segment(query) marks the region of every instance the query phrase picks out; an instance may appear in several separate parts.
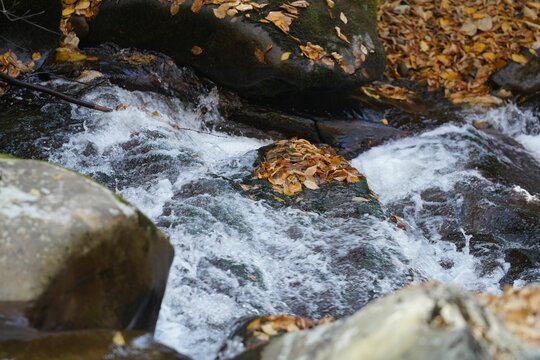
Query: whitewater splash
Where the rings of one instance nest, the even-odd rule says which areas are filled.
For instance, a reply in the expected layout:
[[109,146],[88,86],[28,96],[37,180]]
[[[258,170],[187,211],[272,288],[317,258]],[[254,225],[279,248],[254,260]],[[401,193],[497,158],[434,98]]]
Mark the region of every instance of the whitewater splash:
[[[486,259],[471,254],[468,244],[469,235],[463,232],[463,248],[446,241],[437,232],[439,218],[426,219],[422,210],[427,204],[420,194],[431,187],[449,192],[456,184],[482,178],[479,172],[466,166],[468,159],[479,151],[478,134],[471,125],[446,125],[420,135],[392,142],[373,149],[353,160],[386,205],[401,207],[410,229],[406,233],[388,222],[368,217],[357,219],[327,219],[320,215],[287,208],[276,208],[244,196],[234,187],[251,174],[256,149],[269,142],[208,131],[205,127],[206,120],[219,121],[215,97],[205,97],[195,106],[156,94],[132,92],[109,86],[87,94],[87,100],[114,107],[118,103],[127,104],[127,109],[107,114],[97,114],[84,109],[72,109],[72,119],[84,125],[65,134],[63,146],[53,151],[50,160],[93,177],[114,189],[148,215],[168,235],[176,253],[156,331],[157,339],[196,359],[213,359],[237,321],[248,316],[283,312],[318,318],[325,315],[342,316],[352,313],[369,301],[413,281],[432,279],[457,283],[469,290],[499,291],[499,282],[510,267],[502,258],[492,259],[488,270],[481,264]],[[538,141],[537,133],[522,133],[518,128],[514,136],[526,136],[521,141],[533,151]]]

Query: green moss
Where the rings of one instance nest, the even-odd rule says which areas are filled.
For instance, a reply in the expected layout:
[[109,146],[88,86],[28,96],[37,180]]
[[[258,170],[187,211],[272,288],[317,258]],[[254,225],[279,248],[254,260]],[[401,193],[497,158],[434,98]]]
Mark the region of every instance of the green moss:
[[365,0],[368,2],[367,7],[368,5],[368,10],[370,14],[376,23],[377,17],[377,12],[378,4],[378,0]]
[[0,159],[18,159],[17,157],[13,156],[14,155],[0,153]]

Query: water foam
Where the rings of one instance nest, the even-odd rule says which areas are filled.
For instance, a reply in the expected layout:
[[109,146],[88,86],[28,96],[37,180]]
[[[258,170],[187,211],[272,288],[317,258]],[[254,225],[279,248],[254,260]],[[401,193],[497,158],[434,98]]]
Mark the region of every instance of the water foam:
[[373,149],[355,159],[352,163],[366,174],[371,185],[389,206],[406,200],[412,203],[411,211],[405,215],[411,230],[404,232],[388,222],[368,217],[357,219],[328,219],[320,215],[287,208],[274,208],[263,202],[247,198],[233,187],[251,173],[256,153],[243,154],[268,143],[264,141],[209,132],[204,128],[205,118],[217,119],[215,100],[211,96],[198,103],[215,110],[204,112],[197,106],[155,94],[130,92],[114,87],[93,91],[86,99],[113,106],[119,102],[129,105],[128,109],[107,114],[96,114],[84,109],[73,109],[71,118],[84,123],[84,128],[67,135],[63,146],[51,154],[51,160],[102,180],[147,214],[169,237],[176,251],[156,332],[157,339],[197,359],[212,359],[239,319],[259,314],[285,312],[315,317],[327,314],[341,316],[352,313],[368,301],[413,281],[432,279],[460,284],[467,289],[499,291],[499,282],[508,267],[501,259],[489,272],[481,272],[480,260],[466,248],[458,249],[454,244],[424,233],[417,222],[426,201],[420,196],[421,191],[434,187],[448,192],[459,182],[481,177],[478,172],[467,168],[465,164],[479,146],[471,135],[472,127],[450,125],[413,137],[393,142]]

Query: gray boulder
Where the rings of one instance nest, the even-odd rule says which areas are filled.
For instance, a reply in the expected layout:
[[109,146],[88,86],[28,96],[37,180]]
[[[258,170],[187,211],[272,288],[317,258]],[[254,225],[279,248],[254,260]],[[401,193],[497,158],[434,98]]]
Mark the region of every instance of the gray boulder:
[[99,328],[119,329],[132,328],[153,331],[162,299],[174,250],[167,240],[143,214],[108,190],[87,178],[63,168],[44,162],[0,157],[0,317],[44,330]]
[[410,287],[373,302],[354,315],[329,325],[322,325],[314,329],[301,332],[289,333],[274,339],[266,346],[240,355],[234,359],[311,359],[315,360],[330,359],[396,360],[449,359],[463,360],[470,359],[539,359],[540,349],[527,346],[510,333],[496,316],[482,306],[472,297],[453,286],[434,284]]

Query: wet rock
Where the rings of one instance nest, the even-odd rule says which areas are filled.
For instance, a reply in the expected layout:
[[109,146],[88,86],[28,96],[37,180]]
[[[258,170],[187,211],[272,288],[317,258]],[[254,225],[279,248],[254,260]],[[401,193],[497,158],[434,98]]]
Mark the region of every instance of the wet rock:
[[0,325],[0,358],[32,360],[70,360],[74,359],[87,360],[105,359],[110,360],[122,359],[145,360],[188,360],[190,359],[165,346],[154,341],[151,335],[140,331],[127,331],[117,332],[110,330],[84,330],[64,332],[41,332],[30,329]]
[[2,4],[8,12],[0,14],[0,54],[10,50],[14,51],[19,59],[25,62],[32,61],[32,53],[37,52],[41,53],[41,58],[36,62],[38,66],[42,64],[49,55],[53,55],[60,38],[59,26],[62,6],[62,2],[58,0],[51,1],[49,0],[4,0]]
[[540,91],[540,66],[539,62],[540,58],[534,57],[527,51],[525,51],[525,55],[529,57],[529,61],[524,65],[511,61],[504,67],[494,74],[490,79],[492,83],[497,86],[511,91],[516,94],[527,95],[532,95]]
[[[75,80],[79,83],[71,84],[75,89],[69,89],[70,93],[84,92],[88,86],[95,86],[107,81],[113,84],[132,91],[150,91],[179,98],[188,103],[196,103],[201,93],[209,93],[212,84],[196,76],[191,68],[178,67],[172,58],[161,53],[153,51],[132,49],[121,49],[116,45],[108,43],[94,48],[84,48],[85,55],[97,57],[96,61],[62,62],[47,64],[44,69],[48,73],[42,76],[43,79],[61,77]],[[96,71],[94,79],[89,78]]]
[[[329,217],[345,218],[358,217],[365,215],[371,215],[376,217],[383,218],[384,214],[380,203],[377,196],[369,188],[366,177],[360,177],[359,181],[354,183],[335,181],[328,181],[320,183],[318,189],[314,190],[305,187],[300,193],[289,196],[281,194],[275,191],[267,180],[260,180],[254,177],[245,178],[241,185],[242,191],[248,196],[257,200],[261,199],[277,206],[289,206],[306,211],[319,213]],[[259,155],[253,165],[254,169],[258,168],[265,159],[267,153],[277,145],[270,145],[259,149]]]
[[320,115],[316,116],[307,114],[298,115],[293,113],[263,106],[241,102],[236,103],[230,102],[222,103],[222,111],[227,120],[243,124],[266,131],[277,131],[276,139],[295,137],[303,138],[316,143],[325,143],[336,149],[339,153],[347,158],[353,158],[372,147],[379,145],[389,140],[408,135],[409,132],[399,130],[392,127],[363,120],[353,119],[345,120],[343,115],[325,116]]
[[0,315],[43,330],[80,329],[95,327],[121,329],[142,329],[152,331],[155,325],[173,255],[173,249],[166,239],[144,215],[111,192],[90,180],[73,172],[44,162],[4,158],[0,160],[0,275]]
[[354,358],[371,359],[480,359],[503,358],[533,359],[540,357],[540,348],[530,346],[522,342],[507,329],[495,315],[481,305],[470,295],[450,285],[430,284],[406,288],[369,304],[354,315],[328,325],[323,325],[311,330],[286,334],[271,341],[267,346],[246,352],[236,357],[235,360],[256,359],[299,359],[303,358],[318,359],[350,359]]
[[[123,47],[134,47],[160,51],[170,56],[179,63],[192,66],[206,76],[220,84],[235,90],[245,97],[254,98],[271,98],[285,94],[319,92],[330,92],[342,89],[349,89],[374,80],[383,74],[385,63],[384,50],[376,35],[375,2],[370,0],[339,2],[330,11],[325,2],[310,2],[308,7],[299,9],[298,18],[293,21],[288,35],[272,24],[259,22],[272,11],[280,11],[282,2],[273,0],[264,9],[242,13],[219,20],[214,14],[215,5],[204,5],[196,12],[192,12],[193,1],[187,1],[179,7],[179,11],[171,16],[171,3],[155,0],[133,0],[123,1],[107,0],[102,3],[98,16],[91,22],[87,44],[114,42]],[[309,42],[323,47],[327,54],[334,52],[342,55],[349,68],[345,71],[330,55],[326,57],[327,66],[321,61],[315,62],[302,55],[298,43],[305,45]],[[337,37],[336,26],[348,37],[351,45]],[[347,25],[340,21],[339,16],[342,11],[348,19]],[[291,53],[288,60],[280,60],[287,51]],[[191,50],[195,47],[201,48],[203,52]],[[347,71],[355,71],[350,76]]]
[[337,149],[340,154],[349,159],[356,157],[361,153],[390,140],[406,136],[410,133],[392,127],[381,124],[375,124],[370,122],[357,120],[332,120],[316,119],[316,125],[322,142],[328,144]]

